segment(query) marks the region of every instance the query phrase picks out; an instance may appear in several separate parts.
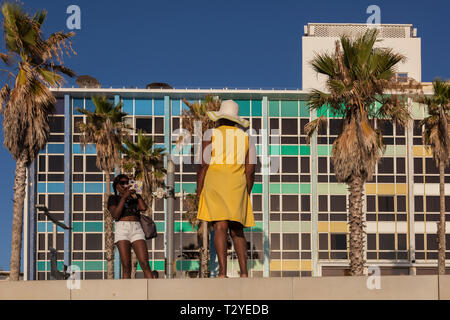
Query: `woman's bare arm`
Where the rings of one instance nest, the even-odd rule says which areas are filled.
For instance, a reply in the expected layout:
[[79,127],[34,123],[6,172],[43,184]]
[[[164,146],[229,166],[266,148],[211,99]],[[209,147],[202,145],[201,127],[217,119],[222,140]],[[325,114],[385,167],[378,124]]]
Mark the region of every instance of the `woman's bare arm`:
[[254,183],[255,178],[256,158],[256,152],[255,147],[251,140],[252,139],[248,139],[250,140],[249,147],[249,149],[246,156],[245,163],[245,171],[247,184],[247,188],[248,194],[252,194],[251,193]]

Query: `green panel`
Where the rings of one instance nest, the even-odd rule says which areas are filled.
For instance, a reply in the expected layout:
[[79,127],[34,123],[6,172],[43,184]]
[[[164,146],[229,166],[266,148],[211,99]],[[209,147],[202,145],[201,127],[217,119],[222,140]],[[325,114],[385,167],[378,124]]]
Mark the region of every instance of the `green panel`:
[[297,117],[298,115],[298,101],[281,101],[281,116],[284,117]]
[[261,194],[262,192],[262,183],[255,183],[253,187],[252,192],[256,194]]
[[332,184],[331,182],[330,187],[330,194],[339,194],[346,195],[348,192],[348,186],[345,184]]
[[323,116],[327,117],[328,115],[328,107],[325,105],[324,104],[321,108],[317,109],[317,117],[319,117],[323,115]]
[[310,155],[311,153],[311,147],[309,146],[300,146],[300,155]]
[[82,222],[73,222],[72,225],[72,231],[75,232],[83,232],[84,230],[84,223]]
[[[394,156],[395,154],[395,146],[391,145],[387,145],[386,148],[384,155],[385,156]],[[383,161],[382,159],[379,161]]]
[[284,234],[284,232],[295,233],[299,233],[300,231],[300,226],[299,222],[293,221],[285,221],[283,222],[282,223],[282,228]]
[[103,222],[86,222],[85,225],[85,232],[103,232]]
[[278,117],[279,115],[279,101],[269,101],[269,116],[272,117]]
[[[199,260],[185,260],[179,261],[180,260],[176,261],[176,269],[180,271],[194,271],[199,270],[199,265],[200,267]],[[182,266],[182,270],[181,268]]]
[[307,103],[309,102],[305,101],[300,101],[300,117],[305,117],[309,118],[310,116],[310,112],[309,107]]
[[303,194],[310,194],[311,192],[311,184],[300,184],[300,193]]
[[72,261],[72,265],[77,266],[80,270],[81,271],[85,270],[84,269],[84,266],[83,261]]
[[179,222],[176,222],[174,225],[174,232],[192,232],[197,231],[192,229],[192,225],[189,222],[184,221],[180,224]]
[[263,230],[263,222],[255,222],[255,226],[248,228],[244,228],[245,233],[246,232],[251,232],[249,231],[256,232],[262,232]]
[[405,156],[407,155],[406,150],[406,146],[402,145],[398,145],[400,146],[396,146],[396,156]]
[[281,193],[281,185],[278,183],[270,183],[269,188],[269,192],[272,193],[278,194]]
[[326,145],[318,145],[317,147],[317,151],[319,156],[325,156],[330,155],[330,146]]
[[[153,270],[160,271],[164,271],[164,261],[149,261],[150,268]],[[139,262],[137,266],[137,271],[142,271]]]
[[256,145],[256,155],[262,155],[262,145]]
[[281,153],[281,149],[280,145],[270,145],[269,148],[269,155],[280,155]]
[[157,228],[157,232],[164,232],[165,230],[165,223],[163,222],[155,222],[156,228]]
[[306,221],[302,221],[300,224],[300,231],[303,233],[307,233],[311,232],[311,222]]
[[299,184],[281,184],[282,194],[291,193],[298,194],[299,192]]
[[106,261],[85,261],[85,271],[101,271],[106,270]]
[[183,183],[182,186],[182,190],[183,188],[184,192],[189,193],[195,193],[196,191],[196,183]]
[[260,100],[252,100],[251,105],[251,110],[252,116],[254,116],[258,117],[262,116],[262,101]]
[[284,155],[298,155],[299,153],[299,146],[295,145],[282,145],[281,148],[281,154]]
[[244,117],[249,116],[250,116],[250,100],[235,100],[236,104],[237,102],[239,106],[239,115]]
[[271,232],[276,233],[282,232],[281,231],[281,222],[277,221],[271,221],[269,224],[269,228]]

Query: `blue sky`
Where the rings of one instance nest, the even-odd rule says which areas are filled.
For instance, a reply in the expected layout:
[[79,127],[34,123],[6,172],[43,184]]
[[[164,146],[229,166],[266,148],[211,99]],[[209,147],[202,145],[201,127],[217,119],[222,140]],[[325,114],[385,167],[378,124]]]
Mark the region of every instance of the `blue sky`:
[[[44,29],[45,34],[66,29],[66,10],[69,5],[76,4],[81,8],[81,30],[77,30],[72,43],[77,55],[65,59],[65,63],[80,75],[88,74],[98,79],[104,87],[143,87],[150,82],[166,82],[177,88],[209,88],[213,87],[246,88],[283,88],[293,89],[301,87],[301,37],[303,33],[303,26],[309,22],[365,23],[368,17],[365,9],[371,4],[379,5],[381,11],[381,23],[404,23],[413,24],[422,40],[422,81],[431,81],[437,76],[450,79],[449,40],[450,20],[448,16],[450,5],[448,0],[417,1],[413,0],[377,1],[344,0],[298,1],[229,0],[225,1],[203,0],[180,1],[104,0],[43,0],[37,1],[23,0],[25,8],[29,13],[44,8],[49,12]],[[0,199],[3,209],[0,215],[0,267],[9,271],[14,170],[15,163],[3,144],[0,148],[0,165],[3,181],[0,187]],[[4,51],[4,39],[0,39],[0,50]],[[67,86],[75,85],[75,80],[68,80]],[[3,127],[0,136],[3,142]]]

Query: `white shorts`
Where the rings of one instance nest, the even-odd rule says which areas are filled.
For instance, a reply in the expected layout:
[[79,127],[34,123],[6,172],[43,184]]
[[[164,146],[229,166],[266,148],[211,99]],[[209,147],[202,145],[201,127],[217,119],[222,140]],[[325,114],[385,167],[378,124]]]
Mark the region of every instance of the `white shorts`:
[[115,221],[115,238],[114,243],[124,240],[130,241],[132,243],[138,240],[145,240],[145,235],[140,223],[141,222],[135,221]]

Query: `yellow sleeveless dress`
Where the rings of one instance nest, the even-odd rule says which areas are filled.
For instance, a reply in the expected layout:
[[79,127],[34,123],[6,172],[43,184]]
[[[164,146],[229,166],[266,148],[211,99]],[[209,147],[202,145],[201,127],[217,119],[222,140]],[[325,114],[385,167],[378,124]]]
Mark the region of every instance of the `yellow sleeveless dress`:
[[238,128],[230,126],[221,126],[213,130],[211,141],[211,160],[205,178],[203,189],[200,196],[197,219],[207,221],[222,221],[227,220],[239,222],[245,227],[251,227],[255,225],[252,207],[247,189],[247,185],[245,171],[245,160],[249,147],[249,140],[248,136],[245,132]]

